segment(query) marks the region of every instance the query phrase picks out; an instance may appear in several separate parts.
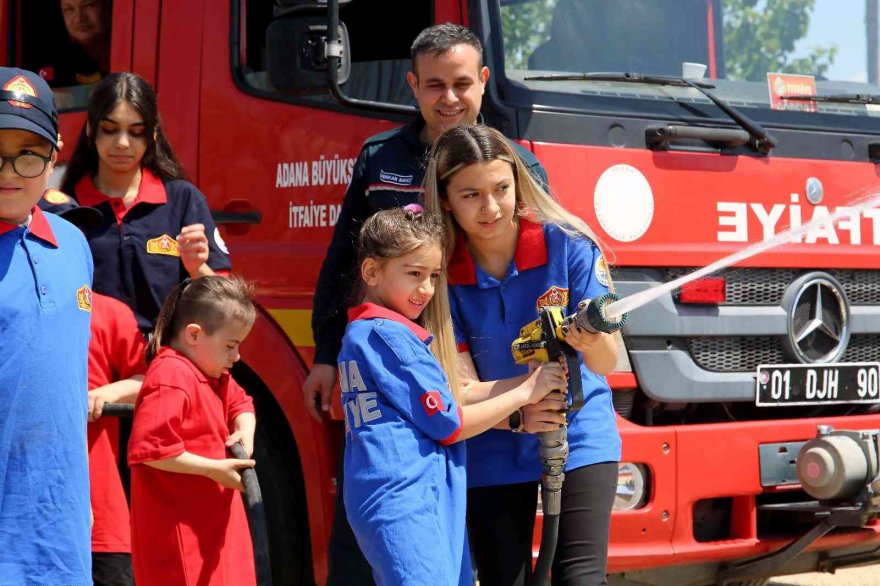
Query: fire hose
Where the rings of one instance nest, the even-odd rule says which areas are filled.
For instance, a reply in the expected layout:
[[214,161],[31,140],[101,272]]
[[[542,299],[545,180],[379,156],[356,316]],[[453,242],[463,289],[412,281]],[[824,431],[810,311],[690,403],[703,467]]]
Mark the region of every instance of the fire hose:
[[[269,546],[266,517],[262,496],[256,472],[253,467],[240,470],[241,479],[245,490],[244,495],[245,506],[253,547],[255,567],[258,586],[272,586],[271,569],[269,554]],[[134,405],[124,404],[106,403],[103,408],[102,416],[133,417]],[[228,449],[236,459],[250,459],[241,443],[235,443]]]
[[[565,413],[570,418],[585,404],[580,372],[581,359],[576,350],[563,340],[571,327],[592,333],[612,333],[622,328],[626,320],[626,313],[613,319],[607,315],[605,309],[608,304],[619,299],[615,293],[607,293],[592,300],[585,300],[579,303],[577,312],[569,316],[564,315],[565,307],[545,306],[540,308],[538,319],[521,328],[520,335],[512,344],[512,353],[517,364],[524,364],[530,361],[557,362],[564,359],[569,373]],[[531,584],[535,586],[543,586],[549,583],[550,572],[557,545],[562,488],[565,476],[564,472],[569,450],[566,425],[557,430],[538,433],[542,466],[542,501],[543,523],[541,545]]]

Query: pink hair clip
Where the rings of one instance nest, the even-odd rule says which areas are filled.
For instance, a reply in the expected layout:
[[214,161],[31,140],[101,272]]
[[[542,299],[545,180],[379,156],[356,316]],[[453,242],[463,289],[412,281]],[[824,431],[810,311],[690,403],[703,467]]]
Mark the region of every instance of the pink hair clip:
[[412,203],[403,207],[402,209],[409,212],[416,213],[420,213],[425,211],[421,205],[417,203]]

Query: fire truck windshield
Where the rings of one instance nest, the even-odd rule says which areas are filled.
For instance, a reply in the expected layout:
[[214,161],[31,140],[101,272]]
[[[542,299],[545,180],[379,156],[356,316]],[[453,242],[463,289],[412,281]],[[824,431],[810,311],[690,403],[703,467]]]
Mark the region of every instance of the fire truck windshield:
[[644,113],[655,107],[651,103],[674,101],[684,105],[708,103],[708,99],[688,85],[623,83],[588,76],[551,79],[553,73],[629,73],[647,76],[671,76],[711,82],[714,95],[735,108],[748,110],[751,118],[776,125],[808,123],[819,126],[856,126],[859,119],[880,130],[878,43],[877,0],[812,0],[801,2],[774,2],[766,0],[501,0],[499,12],[503,43],[503,70],[511,95],[527,95],[526,102],[592,109],[601,101],[604,110],[615,98]]

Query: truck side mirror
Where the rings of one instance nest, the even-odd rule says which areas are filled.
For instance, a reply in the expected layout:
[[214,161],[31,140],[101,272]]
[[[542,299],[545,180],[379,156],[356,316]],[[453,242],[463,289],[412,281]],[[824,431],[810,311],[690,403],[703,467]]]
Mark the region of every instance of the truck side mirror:
[[[267,71],[269,80],[273,87],[281,91],[294,90],[320,90],[329,88],[327,68],[328,62],[325,56],[325,49],[327,37],[327,18],[323,16],[296,16],[274,20],[267,29]],[[338,68],[338,82],[341,84],[348,80],[351,66],[350,45],[346,27],[343,22],[339,22],[339,37],[343,48]]]

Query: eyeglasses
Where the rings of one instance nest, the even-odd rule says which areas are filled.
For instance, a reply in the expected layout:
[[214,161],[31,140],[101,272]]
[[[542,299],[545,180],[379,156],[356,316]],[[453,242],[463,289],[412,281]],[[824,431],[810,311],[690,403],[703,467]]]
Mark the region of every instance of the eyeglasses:
[[51,156],[43,156],[32,153],[25,153],[12,157],[0,156],[0,174],[8,161],[11,163],[16,174],[24,178],[34,178],[40,176],[45,170],[48,164],[51,160]]

